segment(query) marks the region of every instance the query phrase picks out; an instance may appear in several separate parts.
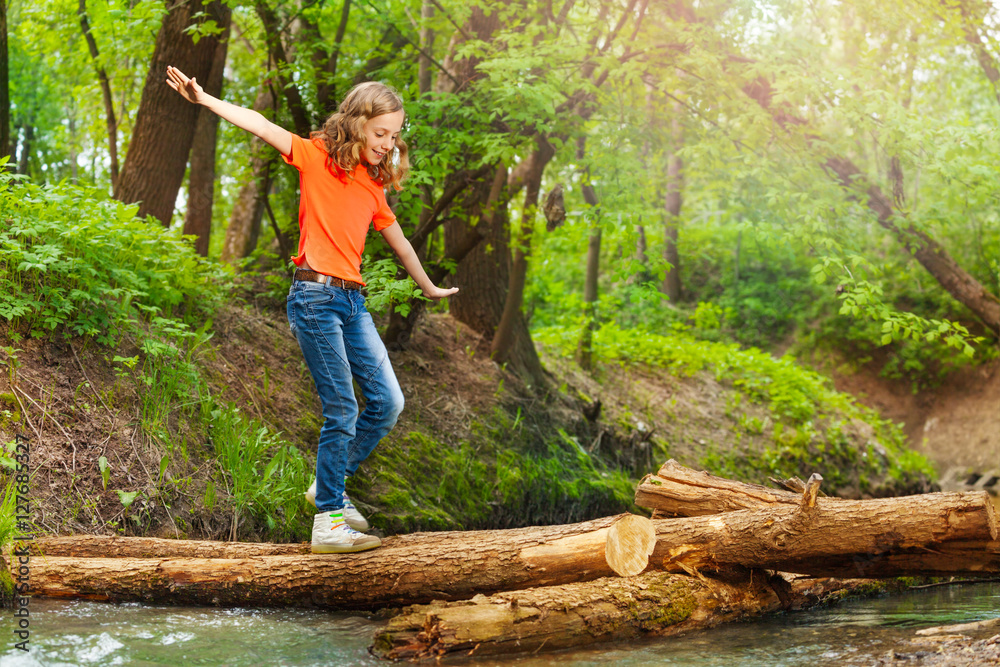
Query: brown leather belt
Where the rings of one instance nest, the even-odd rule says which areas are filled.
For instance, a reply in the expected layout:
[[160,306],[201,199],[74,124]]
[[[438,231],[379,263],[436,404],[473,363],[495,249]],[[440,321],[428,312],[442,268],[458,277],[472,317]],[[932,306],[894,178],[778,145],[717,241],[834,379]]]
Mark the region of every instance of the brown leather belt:
[[365,286],[360,283],[347,280],[319,273],[315,271],[302,269],[296,269],[293,276],[293,281],[298,281],[302,280],[320,283],[326,285],[338,286],[346,290],[360,290]]

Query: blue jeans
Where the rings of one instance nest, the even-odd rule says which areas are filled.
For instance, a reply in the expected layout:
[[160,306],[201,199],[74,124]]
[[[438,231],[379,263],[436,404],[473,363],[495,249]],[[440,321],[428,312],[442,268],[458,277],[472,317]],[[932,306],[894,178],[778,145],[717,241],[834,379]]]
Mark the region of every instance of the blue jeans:
[[[321,400],[324,421],[320,431],[316,467],[317,488],[316,505],[320,511],[333,511],[343,508],[344,477],[352,475],[380,441],[394,426],[404,404],[404,399],[383,343],[365,306],[364,296],[358,291],[306,281],[293,281],[287,300],[287,315],[291,330],[297,339]],[[352,379],[357,381],[367,401],[359,417]]]

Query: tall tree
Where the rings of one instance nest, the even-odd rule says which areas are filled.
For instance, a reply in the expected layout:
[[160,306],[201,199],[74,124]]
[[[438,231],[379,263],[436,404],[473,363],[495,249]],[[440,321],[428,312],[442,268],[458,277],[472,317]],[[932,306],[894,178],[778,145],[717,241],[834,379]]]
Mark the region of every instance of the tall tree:
[[[221,1],[215,0],[206,5],[195,2],[173,4],[165,16],[157,36],[133,131],[115,196],[118,200],[128,203],[139,202],[139,216],[152,215],[165,226],[169,225],[183,179],[196,127],[199,107],[189,103],[165,84],[167,65],[173,65],[201,82],[208,80],[218,43],[219,26],[228,25],[231,9]],[[201,34],[197,42],[191,37]]]
[[[200,106],[199,110],[190,160],[188,197],[183,234],[196,236],[195,249],[201,256],[207,256],[212,224],[212,217],[216,177],[216,147],[219,116]],[[204,88],[210,95],[221,97],[223,78],[228,49],[230,25],[228,18],[219,37],[212,65]]]
[[87,15],[86,0],[79,0],[78,13],[81,26],[101,88],[105,111],[111,174],[112,191],[116,190],[119,176],[118,145],[117,139],[118,125],[116,117],[110,81],[105,68],[101,64],[99,51]]
[[7,9],[6,0],[0,0],[0,157],[11,155],[10,126],[9,63]]
[[683,185],[683,163],[679,153],[683,145],[683,133],[681,121],[683,111],[679,103],[673,102],[670,118],[670,142],[667,155],[666,188],[664,203],[664,236],[665,240],[663,257],[668,266],[661,289],[673,304],[677,304],[681,297],[680,256],[678,245]]
[[[592,370],[592,346],[593,332],[596,326],[596,307],[598,299],[598,285],[600,266],[601,233],[599,200],[590,180],[590,165],[584,168],[580,187],[585,201],[588,206],[588,217],[591,221],[591,230],[589,234],[584,289],[584,324],[577,350],[577,363],[586,370]],[[581,136],[578,141],[577,159],[582,161],[586,158],[585,150],[586,138]]]
[[[494,359],[501,364],[513,361],[522,370],[530,372],[536,355],[529,359],[518,358],[519,348],[516,344],[520,328],[524,326],[521,310],[532,241],[532,237],[544,170],[555,154],[555,147],[544,137],[540,135],[537,139],[537,148],[527,160],[528,167],[524,176],[524,188],[525,192],[520,225],[517,234],[512,234],[513,255],[504,306],[491,343],[491,352]],[[540,379],[540,373],[534,370],[535,380]]]
[[[256,246],[260,231],[265,206],[264,202],[271,185],[271,170],[272,162],[276,157],[276,151],[255,136],[250,139],[250,180],[242,185],[231,213],[221,254],[221,261],[235,263],[251,254]],[[270,114],[275,101],[270,85],[266,82],[260,87],[253,105],[254,110],[265,115]]]

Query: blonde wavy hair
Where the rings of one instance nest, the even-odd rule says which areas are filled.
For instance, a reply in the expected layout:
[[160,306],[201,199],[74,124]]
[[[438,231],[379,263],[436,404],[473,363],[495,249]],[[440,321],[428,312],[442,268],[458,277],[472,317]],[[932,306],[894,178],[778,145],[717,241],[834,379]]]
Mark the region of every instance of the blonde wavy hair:
[[[347,94],[336,112],[328,118],[321,129],[313,132],[310,137],[323,139],[328,156],[328,168],[332,164],[352,178],[355,170],[362,161],[361,154],[367,145],[363,128],[365,123],[372,118],[404,109],[402,98],[393,88],[379,82],[369,81],[354,86]],[[390,185],[398,191],[409,170],[408,147],[401,137],[396,137],[394,150],[388,154],[376,165],[368,165],[369,177],[383,186]]]

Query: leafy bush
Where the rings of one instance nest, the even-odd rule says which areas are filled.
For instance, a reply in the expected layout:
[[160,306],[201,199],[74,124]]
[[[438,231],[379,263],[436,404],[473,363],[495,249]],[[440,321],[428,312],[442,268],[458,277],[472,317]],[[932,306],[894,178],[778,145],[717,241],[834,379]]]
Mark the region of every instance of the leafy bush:
[[221,280],[227,269],[198,257],[190,243],[156,223],[135,218],[137,207],[102,199],[98,192],[67,185],[43,186],[15,182],[10,174],[0,172],[0,315],[12,323],[17,331],[38,337],[61,329],[66,336],[87,335],[104,344],[116,345],[127,332],[136,335],[148,353],[165,352],[190,334],[190,323],[210,312],[224,296]]

